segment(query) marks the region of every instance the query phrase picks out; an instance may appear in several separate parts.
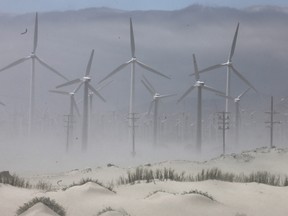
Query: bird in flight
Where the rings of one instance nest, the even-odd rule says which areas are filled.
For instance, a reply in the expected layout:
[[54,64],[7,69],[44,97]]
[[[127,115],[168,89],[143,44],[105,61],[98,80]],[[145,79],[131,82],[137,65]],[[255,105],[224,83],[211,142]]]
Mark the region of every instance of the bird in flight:
[[26,34],[28,31],[27,27],[24,32],[21,33],[21,35]]

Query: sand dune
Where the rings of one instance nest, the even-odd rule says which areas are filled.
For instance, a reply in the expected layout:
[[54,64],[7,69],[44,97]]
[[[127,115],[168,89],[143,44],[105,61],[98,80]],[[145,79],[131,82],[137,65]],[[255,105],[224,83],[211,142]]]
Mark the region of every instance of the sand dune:
[[22,214],[19,216],[59,216],[58,214],[53,211],[45,205],[41,203],[38,203],[36,204],[32,207]]
[[[87,216],[100,214],[102,216],[116,216],[120,215],[143,216],[172,216],[179,215],[183,216],[198,215],[208,215],[235,216],[237,215],[286,216],[288,211],[288,187],[279,187],[256,183],[244,183],[226,182],[215,180],[211,180],[195,182],[189,182],[163,181],[155,180],[148,183],[144,181],[135,182],[134,184],[116,185],[114,186],[115,193],[100,185],[94,182],[88,182],[82,185],[76,185],[65,190],[60,189],[67,186],[72,181],[86,177],[97,179],[98,176],[103,182],[108,183],[112,179],[116,180],[119,176],[127,175],[127,171],[135,168],[104,167],[100,168],[92,169],[88,172],[76,171],[52,175],[45,179],[50,182],[55,186],[56,190],[46,192],[41,190],[17,188],[9,185],[0,184],[0,203],[1,215],[10,216],[15,215],[17,208],[35,197],[48,197],[54,200],[66,210],[68,216]],[[228,171],[248,173],[252,171],[263,170],[270,171],[276,174],[288,175],[287,166],[288,159],[287,150],[275,149],[258,149],[237,155],[229,155],[223,156],[204,162],[176,161],[168,161],[149,165],[145,168],[154,169],[162,167],[173,168],[176,172],[180,173],[184,171],[188,173],[195,173],[200,170],[215,167]],[[44,205],[38,204],[22,215],[28,216],[37,215],[55,215],[53,211],[52,214]],[[43,179],[43,176],[30,176],[30,180],[36,180]],[[56,181],[62,180],[60,186]]]

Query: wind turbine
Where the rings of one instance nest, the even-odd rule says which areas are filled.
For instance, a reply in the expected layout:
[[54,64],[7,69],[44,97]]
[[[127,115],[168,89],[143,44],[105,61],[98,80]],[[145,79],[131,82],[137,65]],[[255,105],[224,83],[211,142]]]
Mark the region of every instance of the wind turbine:
[[68,129],[66,130],[70,130],[68,140],[67,139],[66,152],[70,151],[69,150],[69,142],[70,144],[73,139],[72,138],[74,135],[74,129],[73,125],[74,117],[74,111],[75,109],[79,117],[80,115],[80,114],[75,98],[75,94],[79,89],[80,84],[77,88],[70,92],[55,90],[50,90],[49,92],[55,93],[67,96],[69,96],[70,100],[69,114],[68,118],[69,118],[68,120],[70,124],[68,124]]
[[[251,88],[247,88],[246,90],[241,93],[241,94],[234,98],[230,96],[228,99],[233,100],[235,104],[235,137],[236,145],[238,145],[239,141],[239,128],[241,123],[240,114],[240,98],[244,96]],[[224,95],[220,95],[219,93],[219,96],[224,96],[226,99],[226,96]]]
[[161,99],[173,96],[175,96],[175,94],[163,95],[158,94],[155,89],[145,76],[143,76],[143,80],[141,80],[142,83],[148,91],[149,91],[153,98],[152,102],[151,102],[148,114],[150,113],[153,106],[154,104],[154,110],[153,127],[153,143],[155,147],[158,143],[158,106]]
[[34,31],[33,48],[31,54],[28,56],[17,60],[6,66],[1,69],[0,68],[0,72],[15,66],[24,62],[31,59],[31,74],[30,93],[29,114],[29,121],[28,126],[29,134],[31,134],[31,131],[33,127],[34,116],[35,102],[35,63],[36,61],[49,70],[53,72],[64,79],[68,81],[68,79],[37,56],[36,53],[38,42],[38,15],[36,12]]
[[169,77],[161,73],[136,59],[135,50],[134,32],[133,31],[132,19],[130,17],[130,38],[131,52],[132,58],[128,61],[122,64],[115,69],[105,77],[98,83],[100,83],[107,79],[118,72],[126,67],[126,66],[131,65],[131,71],[130,92],[129,113],[129,125],[131,129],[130,132],[132,143],[132,154],[134,157],[136,153],[135,151],[134,134],[135,136],[134,120],[135,122],[134,113],[134,108],[135,88],[135,66],[136,64],[141,67],[155,74],[159,75],[168,79],[170,79]]
[[91,69],[92,62],[94,54],[94,50],[92,50],[86,69],[86,71],[84,77],[76,79],[73,80],[57,86],[55,87],[58,88],[71,85],[73,84],[80,83],[78,87],[79,88],[84,85],[84,90],[83,109],[82,129],[82,151],[86,151],[87,150],[88,138],[88,112],[88,106],[89,90],[99,97],[102,101],[106,102],[105,100],[95,88],[90,84],[91,78],[89,77]]
[[229,101],[231,85],[230,83],[231,81],[231,71],[232,71],[243,81],[251,88],[257,92],[257,91],[251,83],[237,70],[235,68],[232,63],[232,58],[234,54],[235,50],[238,33],[239,28],[239,24],[238,22],[237,27],[234,36],[230,52],[228,58],[227,62],[219,64],[214,65],[207,68],[199,71],[199,73],[203,73],[204,72],[209,71],[222,67],[227,67],[226,84],[226,100],[225,111],[228,112],[229,110],[228,105],[229,107]]
[[198,91],[197,96],[197,119],[196,138],[196,144],[197,150],[200,154],[201,151],[202,143],[202,89],[210,91],[216,93],[220,94],[224,94],[224,93],[217,90],[206,85],[205,85],[203,81],[200,81],[200,77],[197,64],[195,55],[193,53],[193,59],[195,75],[195,84],[190,87],[178,100],[178,103],[183,99],[195,88],[197,88]]

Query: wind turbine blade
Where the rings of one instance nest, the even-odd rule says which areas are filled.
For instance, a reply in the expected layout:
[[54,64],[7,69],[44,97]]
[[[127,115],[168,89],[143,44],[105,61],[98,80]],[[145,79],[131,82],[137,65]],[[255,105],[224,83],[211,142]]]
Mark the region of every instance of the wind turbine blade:
[[197,62],[196,59],[195,54],[193,54],[193,57],[194,71],[196,81],[199,81],[200,79],[198,68]]
[[90,56],[87,66],[85,75],[86,77],[89,76],[91,69],[91,67],[93,59],[94,53],[94,49],[93,49]]
[[229,57],[229,62],[231,62],[232,58],[233,57],[236,45],[237,38],[238,34],[239,27],[239,23],[238,22],[237,26],[234,36],[230,52]]
[[70,95],[70,93],[68,92],[56,90],[49,90],[49,92],[54,93],[66,95]]
[[153,91],[142,79],[141,81],[142,83],[145,87],[150,93],[153,97],[155,93]]
[[70,85],[81,82],[81,79],[78,78],[78,79],[73,80],[62,84],[55,87],[58,88]]
[[223,64],[217,64],[215,65],[214,65],[199,71],[197,72],[201,73],[213,70],[219,68],[223,66]]
[[152,84],[151,84],[147,78],[143,75],[144,76],[142,76],[147,85],[148,85],[153,92],[153,94],[156,94],[156,91]]
[[175,96],[178,94],[170,94],[168,95],[161,95],[157,97],[160,98],[162,98],[160,99],[165,98]]
[[33,46],[33,53],[35,53],[37,48],[38,40],[38,13],[36,13],[35,21],[34,32],[34,39],[33,43],[34,41]]
[[158,75],[159,75],[168,79],[169,79],[171,78],[159,72],[152,68],[147,65],[146,65],[143,63],[137,60],[136,59],[136,63],[143,68]]
[[225,93],[217,90],[213,88],[206,85],[202,86],[203,89],[217,93],[223,95],[225,95]]
[[72,92],[77,93],[81,87],[84,83],[83,80],[74,90],[74,91]]
[[133,29],[132,20],[130,17],[130,36],[131,50],[132,58],[135,58],[135,45],[134,34]]
[[0,101],[0,105],[7,106],[2,102]]
[[74,95],[72,98],[72,102],[75,109],[77,113],[78,117],[80,117],[80,112],[77,104],[75,100]]
[[30,57],[31,56],[23,58],[22,58],[18,60],[17,60],[14,62],[8,65],[1,69],[0,68],[0,72],[1,72],[7,69],[22,63],[23,62],[29,59]]
[[50,66],[45,62],[38,57],[36,55],[35,57],[41,65],[45,67],[56,74],[61,77],[67,81],[69,81],[69,79],[67,78],[59,72]]
[[177,102],[179,103],[179,102],[183,100],[183,98],[184,98],[196,87],[194,85],[192,86],[179,98]]
[[230,96],[226,96],[225,93],[220,93],[222,94],[216,93],[216,95],[221,97],[231,99],[229,100],[234,100],[234,98]]
[[256,92],[258,93],[258,92],[254,87],[244,76],[239,73],[241,72],[238,72],[233,66],[231,67],[234,73],[243,81]]
[[97,90],[92,86],[88,83],[88,88],[96,95],[104,102],[106,102],[106,100],[102,97],[104,96],[101,96]]
[[101,80],[97,83],[102,83],[102,82],[110,77],[116,73],[124,68],[129,64],[131,63],[131,60],[129,60],[129,61],[123,64],[122,64],[115,69],[109,74]]
[[110,81],[97,88],[96,90],[99,91],[113,82],[113,80],[110,80]]
[[239,98],[239,99],[247,93],[251,88],[249,88],[247,89],[238,96],[237,98]]
[[155,100],[151,101],[148,112],[148,116],[149,116],[153,107],[154,101]]

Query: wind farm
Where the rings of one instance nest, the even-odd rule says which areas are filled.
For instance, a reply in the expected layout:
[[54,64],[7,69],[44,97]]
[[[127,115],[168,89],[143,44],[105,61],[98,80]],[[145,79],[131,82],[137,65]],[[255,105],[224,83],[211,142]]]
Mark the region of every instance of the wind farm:
[[[245,9],[192,5],[183,9],[168,11],[129,11],[106,8],[90,8],[78,10],[43,12],[9,15],[1,14],[0,71],[0,195],[0,208],[6,216],[19,215],[31,216],[36,213],[59,216],[61,211],[53,212],[54,200],[66,211],[66,215],[124,215],[235,215],[239,216],[275,214],[281,216],[287,214],[287,152],[288,128],[287,95],[288,65],[286,60],[288,31],[285,27],[288,20],[288,12],[282,7],[253,7]],[[31,54],[23,58],[30,46],[33,41]],[[229,49],[228,57],[223,63],[215,64],[222,61]],[[282,202],[274,201],[281,196]],[[36,62],[42,67],[36,68]]]

